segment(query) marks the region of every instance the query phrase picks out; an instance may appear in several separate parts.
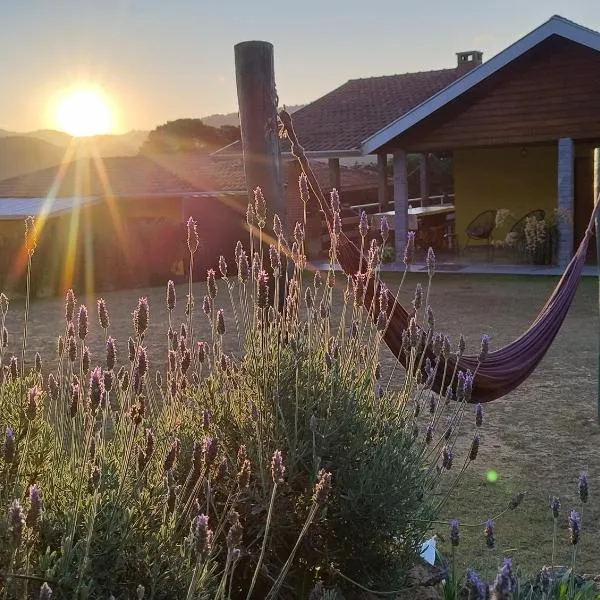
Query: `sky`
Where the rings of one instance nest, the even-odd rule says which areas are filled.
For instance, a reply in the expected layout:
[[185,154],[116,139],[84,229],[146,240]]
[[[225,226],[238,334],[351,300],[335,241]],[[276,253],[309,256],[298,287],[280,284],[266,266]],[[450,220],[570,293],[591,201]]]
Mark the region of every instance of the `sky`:
[[0,127],[14,132],[56,127],[52,105],[60,91],[82,83],[101,86],[114,114],[114,128],[117,133],[135,129],[150,129],[171,119],[237,111],[233,46],[238,42],[255,39],[274,43],[276,81],[281,104],[308,103],[352,78],[454,67],[456,51],[481,50],[486,60],[554,15],[558,14],[600,31],[600,0],[334,0],[18,0],[2,0],[0,76]]

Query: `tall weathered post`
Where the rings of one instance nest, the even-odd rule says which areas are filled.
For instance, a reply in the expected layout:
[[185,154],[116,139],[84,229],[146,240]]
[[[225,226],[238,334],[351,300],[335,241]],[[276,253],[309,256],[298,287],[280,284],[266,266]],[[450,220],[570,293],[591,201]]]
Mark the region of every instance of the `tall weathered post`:
[[281,170],[277,115],[278,100],[275,83],[273,44],[262,41],[247,41],[236,44],[234,48],[237,90],[246,183],[249,197],[253,198],[254,190],[257,186],[261,187],[268,209],[268,224],[272,224],[273,214],[277,213],[285,227],[286,219]]
[[[600,202],[600,147],[594,148],[594,160],[593,164],[594,174],[594,202]],[[599,315],[600,313],[600,214],[596,213],[595,224],[597,259],[597,264],[599,283]],[[597,420],[600,425],[600,348],[599,346],[598,364],[597,405]]]

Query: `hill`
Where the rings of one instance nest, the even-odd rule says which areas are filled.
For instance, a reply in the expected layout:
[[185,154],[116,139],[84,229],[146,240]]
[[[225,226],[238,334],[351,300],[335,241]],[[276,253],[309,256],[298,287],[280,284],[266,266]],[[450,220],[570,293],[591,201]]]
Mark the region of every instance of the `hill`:
[[[231,126],[239,126],[239,117],[237,112],[231,112],[233,113],[221,114],[215,114],[207,116],[201,118],[202,122],[206,125],[217,128],[228,125]],[[284,107],[291,114],[306,105],[301,104],[299,105],[292,105]]]
[[[59,163],[63,158],[64,152],[73,142],[73,138],[67,133],[51,129],[43,129],[21,133],[0,129],[0,180],[34,170],[45,168]],[[74,156],[84,157],[94,155],[102,157],[131,156],[137,155],[140,149],[148,137],[150,131],[133,130],[123,134],[101,135],[75,139],[76,146]],[[200,118],[205,125],[218,128],[225,126],[239,127],[238,112],[224,114],[214,114]],[[305,105],[290,105],[285,107],[291,114]]]
[[8,135],[0,138],[0,180],[37,170],[46,168],[60,163],[64,154],[64,150],[44,140],[24,136]]
[[[84,152],[94,153],[102,157],[127,156],[136,155],[139,149],[148,136],[148,131],[133,130],[123,134],[112,134],[93,136],[86,138],[76,138],[77,150],[80,155]],[[0,140],[10,137],[27,138],[41,140],[59,148],[66,149],[72,142],[74,138],[65,132],[49,129],[44,129],[21,133],[0,129]]]

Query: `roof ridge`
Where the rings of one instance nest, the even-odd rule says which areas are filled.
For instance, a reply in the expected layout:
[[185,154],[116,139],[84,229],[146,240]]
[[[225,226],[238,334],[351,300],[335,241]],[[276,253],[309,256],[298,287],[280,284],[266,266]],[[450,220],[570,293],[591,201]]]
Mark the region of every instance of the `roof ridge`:
[[562,16],[563,15],[555,14],[547,22],[555,21],[559,20],[570,25],[578,28],[585,31],[596,34],[600,34],[600,30],[593,29],[585,26],[577,22]]
[[600,52],[600,32],[592,30],[558,15],[555,15],[502,50],[487,61],[469,71],[459,78],[420,103],[375,133],[363,139],[361,143],[361,149],[363,153],[369,154],[374,152],[394,138],[423,120],[488,77],[492,75],[508,64],[517,59],[530,50],[554,35],[588,47]]
[[427,70],[415,71],[400,73],[381,75],[376,75],[349,79],[346,83],[357,81],[369,81],[375,79],[379,79],[399,77],[410,75],[415,75],[430,74],[434,73],[436,74],[454,71],[456,71],[456,67],[448,67],[450,68],[435,69]]

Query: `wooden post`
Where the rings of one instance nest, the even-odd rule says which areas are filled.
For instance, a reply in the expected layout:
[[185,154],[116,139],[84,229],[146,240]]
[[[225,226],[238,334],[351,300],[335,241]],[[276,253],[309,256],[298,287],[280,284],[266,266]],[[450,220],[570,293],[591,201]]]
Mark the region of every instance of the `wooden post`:
[[378,196],[379,212],[384,212],[387,208],[388,199],[387,180],[388,171],[387,164],[387,154],[377,154],[377,169],[378,191]]
[[419,154],[419,165],[420,187],[421,206],[425,206],[428,204],[426,202],[429,198],[428,175],[428,164],[427,153]]
[[278,100],[275,83],[273,44],[262,41],[248,41],[236,44],[234,48],[237,90],[246,183],[250,201],[254,196],[254,189],[260,185],[267,204],[269,229],[272,225],[274,213],[278,214],[284,227],[286,223],[286,205],[283,192],[280,157],[277,115]]
[[340,165],[339,158],[329,158],[328,162],[330,181],[331,187],[336,189],[341,193],[341,178]]
[[[600,189],[600,148],[596,147],[594,150],[594,201],[595,203],[599,201]],[[599,315],[600,313],[600,214],[597,213],[595,219],[596,248],[597,252],[597,267],[599,275]],[[598,363],[598,377],[597,400],[597,420],[600,425],[600,348],[599,346]]]
[[407,154],[403,149],[398,149],[393,152],[393,171],[394,191],[395,225],[394,229],[395,237],[395,248],[396,262],[400,263],[403,261],[404,251],[407,241],[408,227],[408,183]]

